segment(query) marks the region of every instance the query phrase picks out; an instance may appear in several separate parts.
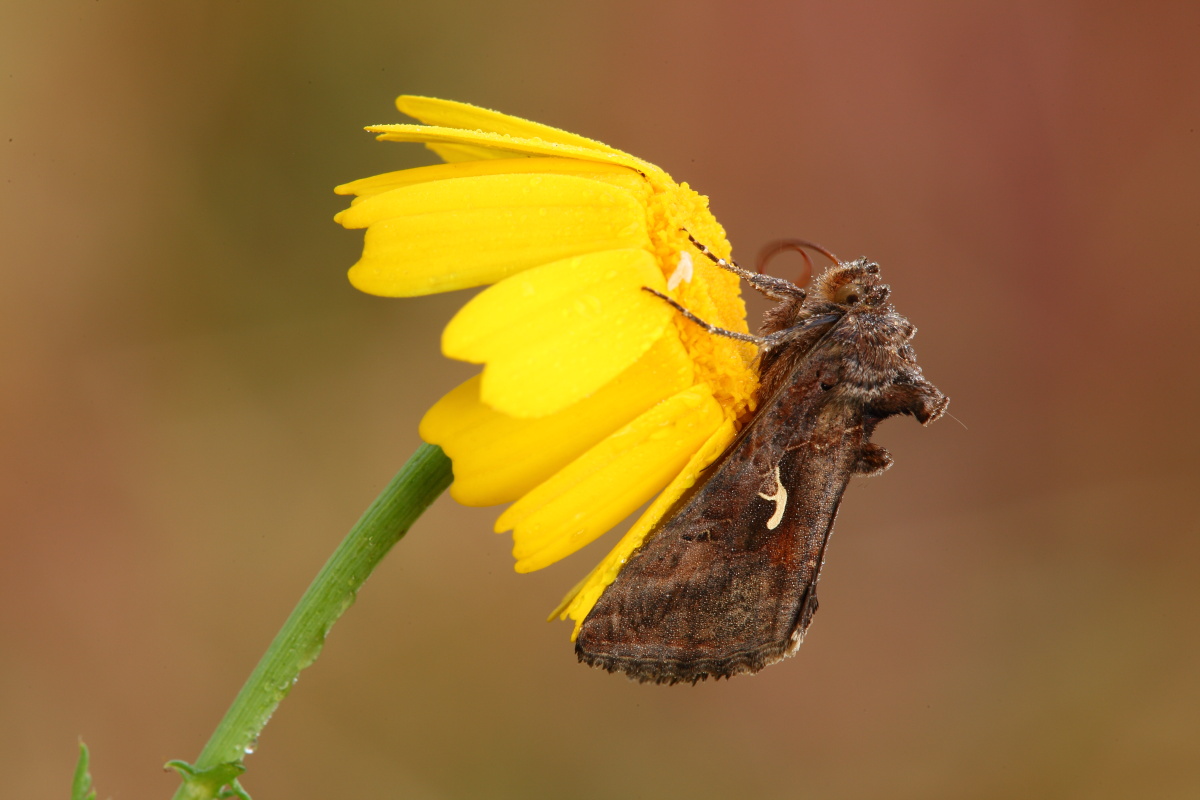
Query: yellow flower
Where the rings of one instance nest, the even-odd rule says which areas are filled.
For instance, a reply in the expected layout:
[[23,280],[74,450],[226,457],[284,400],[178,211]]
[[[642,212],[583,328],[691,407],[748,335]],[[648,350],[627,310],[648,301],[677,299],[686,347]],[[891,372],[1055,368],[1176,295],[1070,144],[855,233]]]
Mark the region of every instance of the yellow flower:
[[452,390],[429,410],[419,426],[422,438],[443,448],[455,465],[451,495],[466,506],[512,503],[495,522],[498,533],[512,529],[517,572],[539,570],[588,544],[658,495],[606,558],[570,592],[554,613],[580,623],[659,518],[728,444],[750,412],[757,383],[753,346],[705,332],[642,287],[666,293],[703,319],[725,329],[747,332],[737,277],[718,268],[688,243],[688,232],[722,258],[731,255],[723,230],[708,210],[707,200],[651,164],[598,142],[547,126],[461,103],[405,95],[396,101],[400,111],[425,123],[370,126],[382,141],[423,142],[447,163],[395,172],[347,183],[335,191],[357,196],[335,219],[347,228],[366,228],[363,256],[349,271],[350,282],[364,292],[386,296],[413,296],[494,284],[466,303],[443,331],[443,352],[448,357],[485,365],[481,374]]

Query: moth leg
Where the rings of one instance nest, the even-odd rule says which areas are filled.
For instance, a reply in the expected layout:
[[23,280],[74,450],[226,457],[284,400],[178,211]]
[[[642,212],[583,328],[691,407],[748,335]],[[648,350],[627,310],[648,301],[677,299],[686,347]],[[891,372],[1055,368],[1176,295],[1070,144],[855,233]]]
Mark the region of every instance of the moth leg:
[[715,326],[698,317],[672,298],[650,287],[640,287],[645,291],[662,299],[682,314],[685,318],[698,325],[711,334],[718,335],[737,340],[753,343],[761,347],[766,347],[773,343],[772,337],[763,337],[732,331]]
[[669,304],[687,319],[701,327],[709,333],[755,344],[765,351],[808,329],[835,322],[840,319],[840,315],[822,315],[810,318],[795,326],[771,333],[766,336],[758,336],[732,331],[715,326],[697,316],[672,298],[652,288],[643,286],[642,290],[654,295]]
[[728,261],[718,257],[714,254],[703,244],[693,237],[691,233],[684,229],[690,242],[703,254],[719,267],[735,274],[746,281],[758,291],[771,299],[780,300],[794,300],[803,301],[806,297],[806,291],[785,279],[756,273],[742,267],[732,260]]

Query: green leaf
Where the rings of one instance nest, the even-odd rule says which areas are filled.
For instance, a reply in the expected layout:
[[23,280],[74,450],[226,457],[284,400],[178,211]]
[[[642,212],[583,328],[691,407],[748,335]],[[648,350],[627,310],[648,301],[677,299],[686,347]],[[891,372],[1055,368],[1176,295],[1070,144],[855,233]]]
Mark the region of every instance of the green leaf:
[[238,800],[252,800],[249,794],[242,788],[237,780],[233,780],[230,784],[228,788],[223,791],[219,797],[222,800],[226,800],[229,798],[238,798]]
[[[249,800],[248,796],[237,783],[236,778],[245,772],[245,766],[241,761],[218,764],[208,768],[200,769],[182,760],[173,760],[167,762],[164,766],[175,770],[184,780],[184,790],[198,797],[238,797]],[[231,789],[224,789],[227,785]]]
[[89,751],[86,745],[81,741],[79,742],[80,752],[75,771],[72,786],[71,800],[96,800],[96,794],[93,788],[92,778],[89,771]]

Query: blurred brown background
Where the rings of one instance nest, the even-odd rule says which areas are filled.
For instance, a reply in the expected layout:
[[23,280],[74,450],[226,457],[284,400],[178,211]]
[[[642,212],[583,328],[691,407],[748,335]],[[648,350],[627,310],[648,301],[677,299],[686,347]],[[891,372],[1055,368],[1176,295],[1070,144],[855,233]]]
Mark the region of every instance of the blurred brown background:
[[754,677],[694,687],[644,687],[575,664],[566,626],[540,620],[602,554],[607,541],[532,577],[512,573],[508,541],[489,532],[495,513],[440,501],[389,557],[266,730],[245,782],[256,798],[729,798],[1200,797],[1200,503],[1197,496],[1197,244],[1200,235],[1200,6],[1195,3],[514,2],[210,3],[15,0],[0,21],[0,165],[2,193],[0,292],[0,604],[0,770],[10,797],[65,797],[79,736],[90,744],[101,798],[167,797],[178,782],[159,765],[195,755],[281,621],[342,534],[415,448],[418,415],[469,371],[438,356],[438,333],[463,296],[392,302],[355,294],[344,278],[362,239],[333,225],[335,183],[432,160],[419,146],[374,143],[361,125],[401,120],[390,100],[405,91],[475,102],[597,138],[655,162],[708,195],[743,260],[772,238],[800,235],[881,262],[899,308],[919,325],[919,358],[957,415],[926,430],[904,419],[881,430],[898,463],[885,477],[853,483],[829,554],[816,621],[798,657]]

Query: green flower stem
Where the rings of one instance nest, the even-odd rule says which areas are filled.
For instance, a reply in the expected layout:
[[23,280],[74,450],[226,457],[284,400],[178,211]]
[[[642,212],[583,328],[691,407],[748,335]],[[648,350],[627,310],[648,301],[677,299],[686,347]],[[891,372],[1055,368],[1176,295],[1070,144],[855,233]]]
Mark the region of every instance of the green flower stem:
[[423,444],[352,528],[309,587],[235,699],[194,765],[171,762],[185,779],[174,800],[211,800],[243,770],[242,759],[254,749],[257,737],[302,670],[315,661],[333,624],[353,602],[359,588],[395,543],[401,539],[413,523],[452,482],[451,462],[439,447]]

